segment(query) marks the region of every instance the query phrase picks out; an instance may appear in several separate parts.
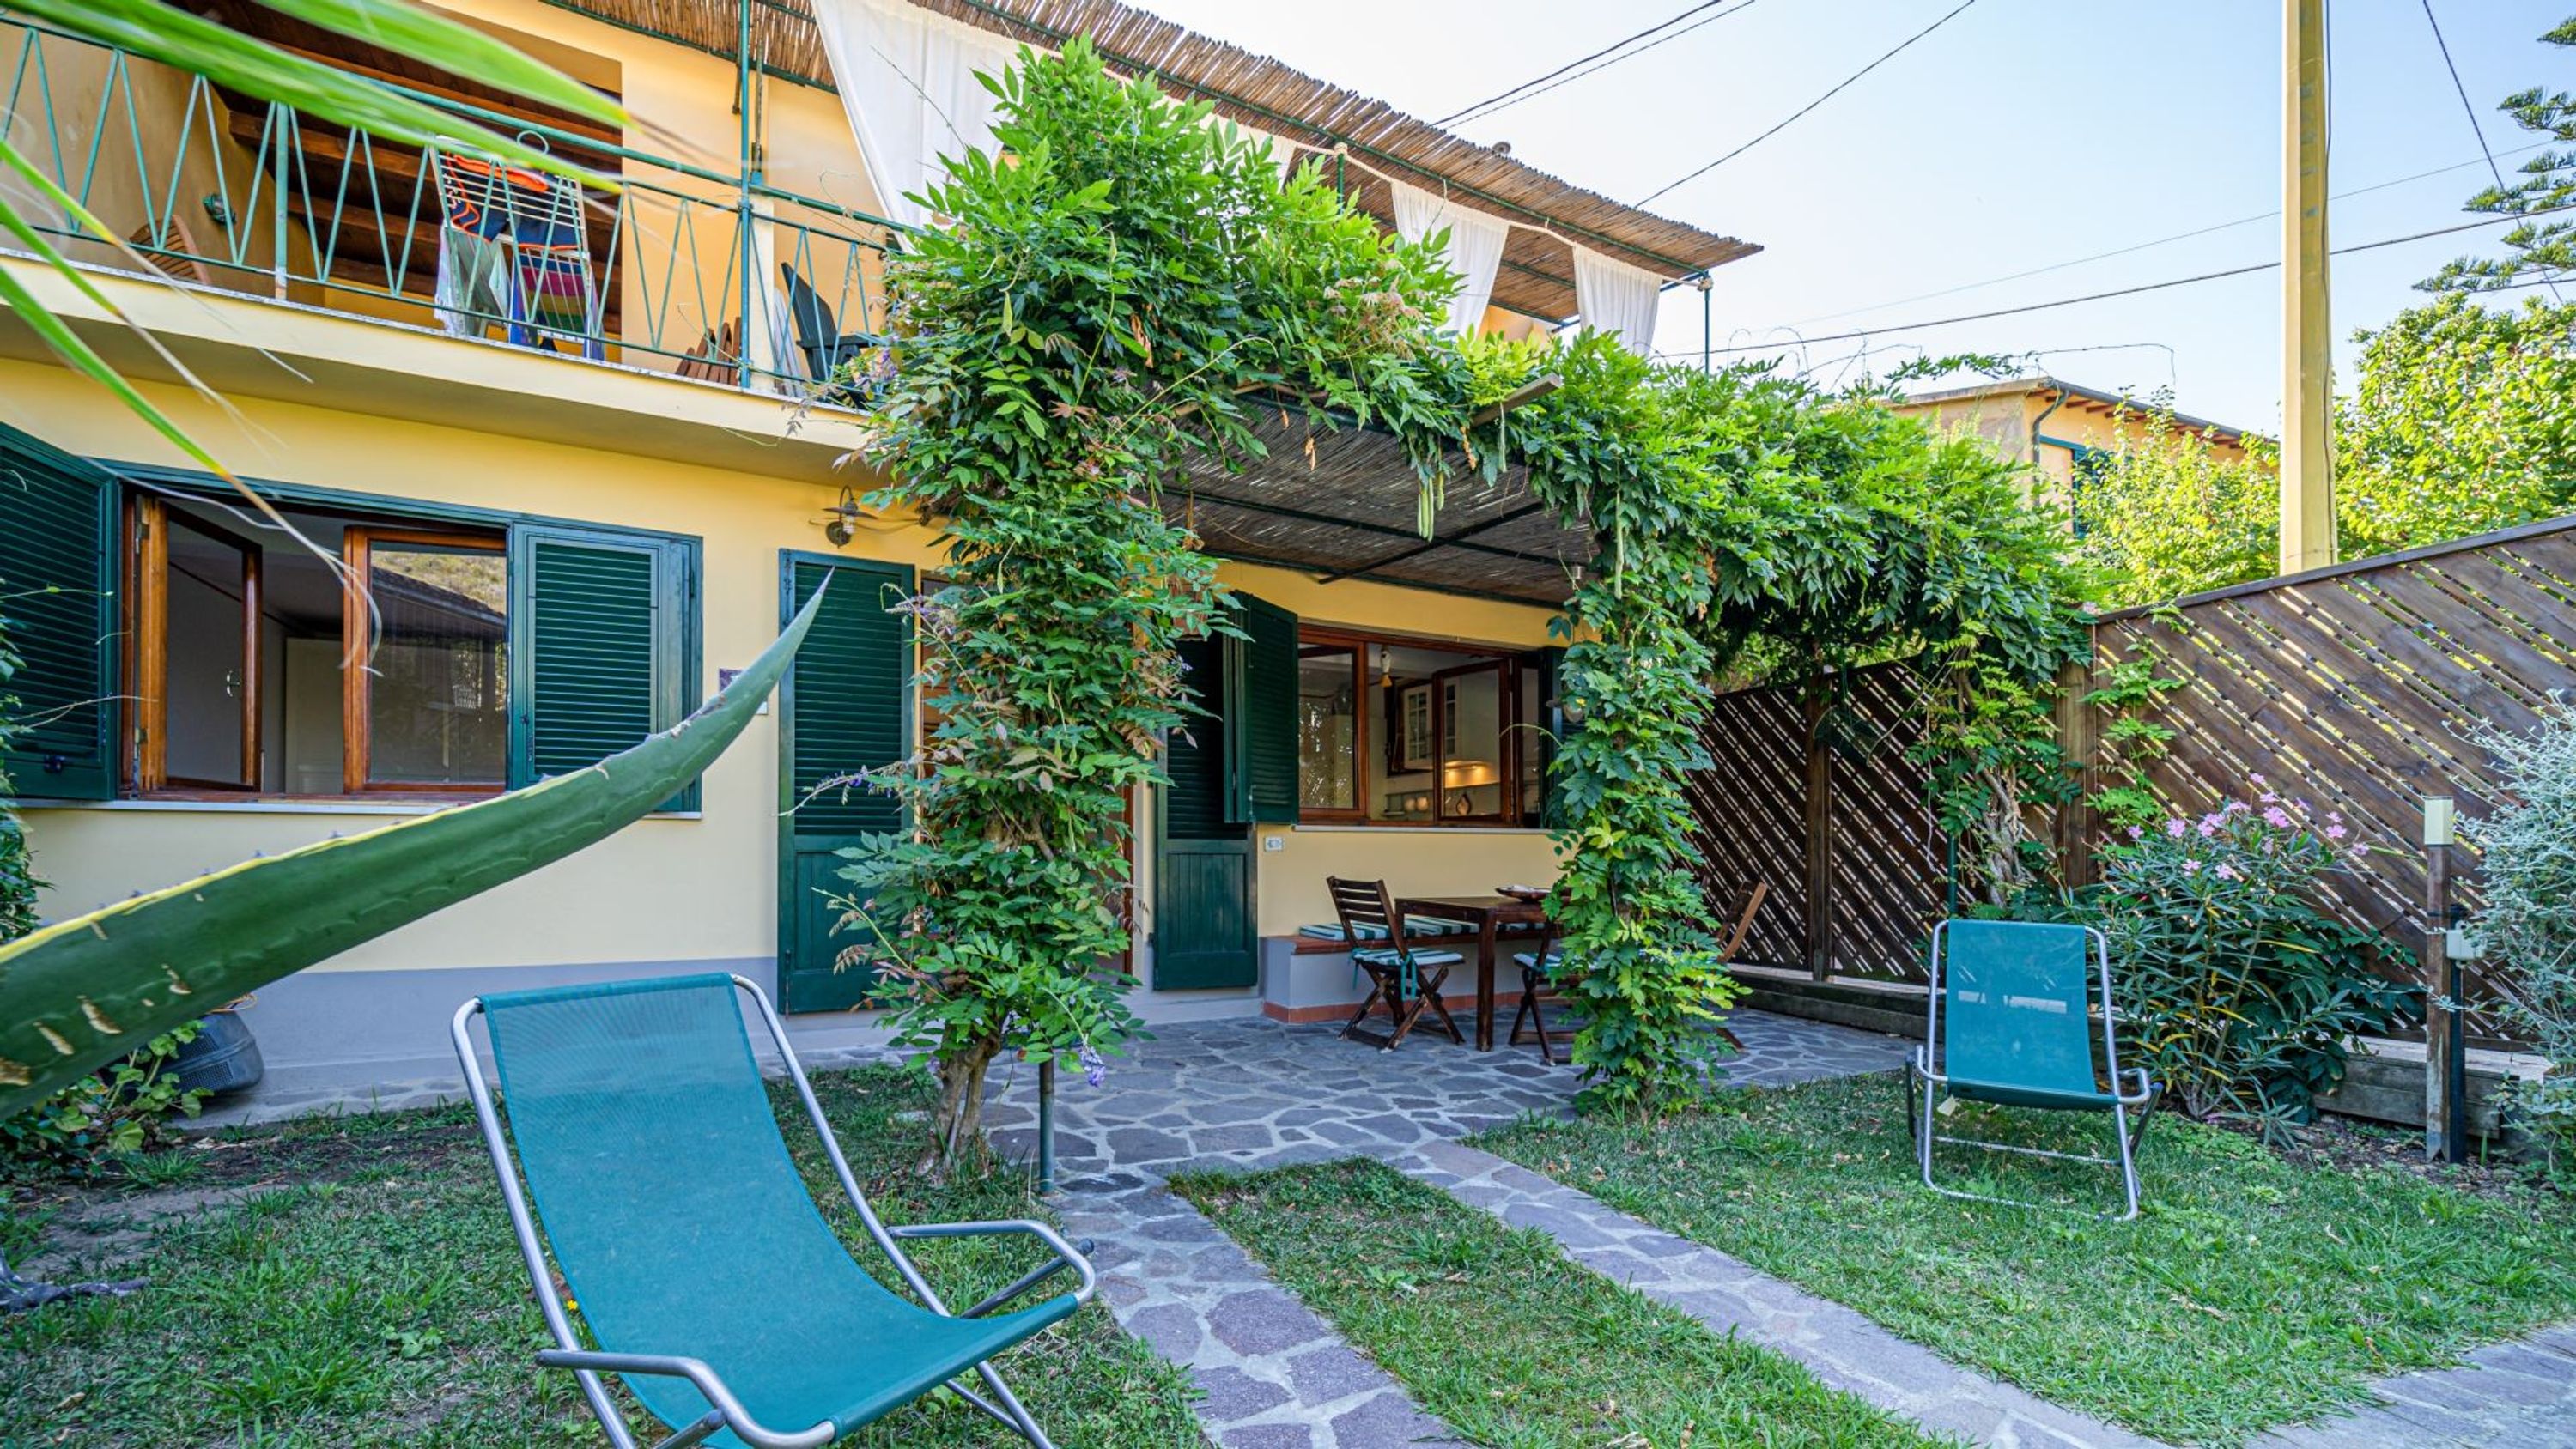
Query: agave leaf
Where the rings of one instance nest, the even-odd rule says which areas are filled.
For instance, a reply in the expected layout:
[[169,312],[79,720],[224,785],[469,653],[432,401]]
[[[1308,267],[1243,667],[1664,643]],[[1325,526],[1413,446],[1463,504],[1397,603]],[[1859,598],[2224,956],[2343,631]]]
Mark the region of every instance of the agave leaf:
[[284,50],[158,0],[9,0],[9,12],[205,77],[213,82],[323,119],[369,131],[379,140],[414,146],[472,150],[526,168],[555,173],[595,187],[614,189],[618,183],[469,119],[410,98],[378,82]]
[[680,724],[602,762],[498,797],[248,862],[47,927],[0,949],[0,1120],[15,1115],[153,1038],[249,991],[578,851],[644,816],[715,761],[748,724],[801,645],[823,595],[822,590],[737,680]]

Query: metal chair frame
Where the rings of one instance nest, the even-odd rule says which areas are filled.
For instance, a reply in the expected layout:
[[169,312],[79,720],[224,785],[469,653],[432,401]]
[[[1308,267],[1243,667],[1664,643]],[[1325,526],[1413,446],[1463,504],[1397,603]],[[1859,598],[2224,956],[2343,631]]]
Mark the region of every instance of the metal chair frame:
[[[1023,1220],[887,1226],[872,1209],[860,1187],[772,1005],[757,984],[734,974],[733,984],[755,1003],[838,1180],[865,1230],[923,1304],[945,1317],[980,1317],[1071,1268],[1079,1277],[1074,1300],[1087,1303],[1097,1290],[1097,1274],[1084,1254],[1043,1222]],[[707,1363],[691,1357],[624,1353],[583,1348],[548,1266],[545,1246],[510,1151],[505,1127],[467,1028],[484,1004],[479,996],[462,1004],[451,1021],[451,1036],[539,1305],[556,1346],[536,1353],[539,1366],[571,1370],[615,1449],[637,1449],[637,1442],[609,1397],[601,1374],[686,1377],[713,1406],[709,1413],[652,1444],[651,1449],[686,1449],[727,1428],[755,1449],[818,1449],[838,1436],[829,1419],[800,1430],[776,1430],[758,1422]],[[948,1308],[900,1246],[900,1240],[1006,1234],[1032,1235],[1057,1256],[959,1315]],[[1039,1449],[1053,1449],[1053,1443],[987,1360],[974,1366],[991,1398],[950,1379],[944,1386]]]
[[[2121,1174],[2126,1206],[2115,1221],[2132,1221],[2139,1215],[2142,1192],[2135,1159],[2161,1091],[2143,1067],[2121,1068],[2117,1054],[2115,1020],[2106,937],[2095,927],[2083,927],[2091,948],[2102,1011],[2102,1043],[2111,1089],[2106,1107],[2114,1121],[2117,1157],[2067,1152],[1939,1134],[1935,1127],[1935,1112],[1951,1090],[1942,1035],[1941,1012],[1946,991],[1947,933],[1952,922],[1946,920],[1935,926],[1930,947],[1926,1035],[1907,1071],[1907,1112],[1923,1184],[1937,1193],[1957,1199],[2026,1207],[2052,1208],[2056,1205],[1975,1193],[1947,1187],[1934,1180],[1933,1155],[1937,1144],[2115,1167]],[[2072,1103],[2042,1110],[2093,1110],[2092,1105]],[[2140,1109],[2133,1129],[2128,1113]],[[2135,1085],[2124,1091],[2124,1078]]]

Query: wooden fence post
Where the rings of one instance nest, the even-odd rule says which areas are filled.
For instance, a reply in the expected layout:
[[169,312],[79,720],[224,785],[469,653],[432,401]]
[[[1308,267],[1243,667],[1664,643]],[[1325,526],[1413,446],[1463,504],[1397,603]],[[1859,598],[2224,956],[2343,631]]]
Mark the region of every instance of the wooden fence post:
[[1806,727],[1805,830],[1805,909],[1809,975],[1821,983],[1830,977],[1833,957],[1831,759],[1820,729],[1826,707],[1822,693],[1811,690],[1803,704]]
[[[2092,790],[2098,727],[2095,710],[2085,701],[2094,688],[2094,668],[2090,659],[2065,665],[2058,677],[2059,694],[2054,715],[2059,747],[2077,793],[2055,811],[2055,845],[2060,869],[2060,884],[2071,887],[2087,883],[2091,877],[2093,842],[2098,825],[2088,801]],[[2100,630],[2093,630],[2097,650]]]
[[2456,967],[2449,957],[2447,935],[2451,900],[2450,857],[2455,828],[2455,802],[2451,796],[2427,796],[2424,800],[2423,840],[2426,860],[2426,918],[2422,949],[2426,1038],[2426,1153],[2429,1160],[2454,1163],[2466,1161],[2465,1034],[2462,1013],[2447,1003],[2457,1003],[2461,993]]

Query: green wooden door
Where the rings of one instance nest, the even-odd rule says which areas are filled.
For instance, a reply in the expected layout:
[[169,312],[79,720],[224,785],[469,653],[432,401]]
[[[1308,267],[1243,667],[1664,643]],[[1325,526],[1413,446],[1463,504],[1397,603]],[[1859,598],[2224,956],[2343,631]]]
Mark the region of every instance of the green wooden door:
[[114,479],[96,466],[0,425],[0,607],[18,663],[15,674],[0,674],[0,696],[18,727],[0,750],[0,796],[104,800],[113,794],[117,774],[115,732],[118,620],[113,522],[117,492]]
[[891,797],[860,786],[823,788],[828,781],[891,765],[909,753],[911,735],[911,641],[908,617],[887,607],[914,589],[911,568],[790,552],[782,555],[781,624],[792,618],[828,577],[832,586],[780,691],[781,826],[778,964],[780,997],[786,1011],[844,1010],[862,1002],[877,973],[861,968],[835,969],[836,957],[861,937],[833,932],[839,916],[827,897],[841,890],[839,849],[903,828],[901,809]]
[[1169,741],[1165,760],[1170,783],[1160,791],[1159,838],[1152,980],[1158,990],[1251,986],[1259,981],[1253,834],[1241,804],[1239,767],[1230,762],[1228,721],[1237,717],[1242,684],[1240,651],[1224,647],[1227,641],[1208,639],[1184,643],[1179,651],[1198,702],[1214,716],[1193,716]]

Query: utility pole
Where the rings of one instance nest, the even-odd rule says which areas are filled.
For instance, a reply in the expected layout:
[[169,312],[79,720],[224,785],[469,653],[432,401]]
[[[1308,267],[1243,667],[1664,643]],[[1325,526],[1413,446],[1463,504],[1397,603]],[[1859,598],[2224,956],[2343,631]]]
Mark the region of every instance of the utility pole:
[[2280,522],[2279,571],[2286,575],[2333,564],[2336,545],[2329,431],[2331,409],[2327,199],[2328,190],[2326,0],[2284,0],[2283,177],[2283,304],[2284,418],[2279,473]]

